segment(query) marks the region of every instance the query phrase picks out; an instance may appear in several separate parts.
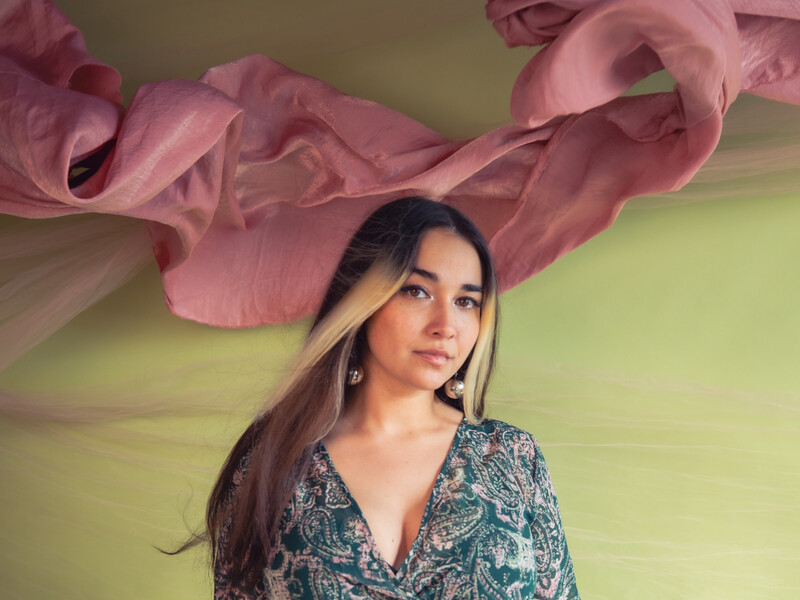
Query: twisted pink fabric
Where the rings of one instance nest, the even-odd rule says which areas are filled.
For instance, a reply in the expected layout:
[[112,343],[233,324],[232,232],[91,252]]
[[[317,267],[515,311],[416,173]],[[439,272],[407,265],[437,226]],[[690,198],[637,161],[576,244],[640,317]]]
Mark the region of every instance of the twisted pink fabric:
[[[688,181],[716,147],[725,111],[741,90],[786,102],[800,103],[800,5],[774,0],[561,0],[489,0],[486,13],[509,46],[547,44],[522,71],[511,94],[511,113],[516,123],[467,142],[450,141],[402,114],[368,101],[344,95],[325,83],[294,72],[264,56],[251,56],[209,70],[199,81],[171,80],[141,86],[127,109],[122,108],[117,71],[91,58],[77,29],[47,0],[9,0],[0,10],[0,211],[21,217],[46,218],[86,212],[129,216],[147,223],[169,306],[179,316],[218,326],[239,327],[292,320],[315,310],[342,249],[355,227],[379,204],[404,195],[422,195],[459,207],[476,222],[490,241],[504,290],[516,285],[610,225],[629,197],[678,189]],[[630,85],[663,67],[677,81],[674,92],[632,97],[619,97]]]

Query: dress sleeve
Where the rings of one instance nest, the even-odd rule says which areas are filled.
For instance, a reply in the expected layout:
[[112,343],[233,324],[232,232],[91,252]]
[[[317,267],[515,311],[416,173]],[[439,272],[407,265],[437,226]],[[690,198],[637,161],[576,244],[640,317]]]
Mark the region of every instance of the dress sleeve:
[[223,526],[220,530],[217,545],[213,576],[214,584],[214,600],[231,600],[239,598],[233,592],[231,588],[230,571],[230,565],[225,562],[222,558],[228,535],[228,527]]
[[[231,577],[233,565],[226,552],[231,528],[231,521],[227,518],[221,526],[218,534],[213,572],[214,588],[214,600],[263,600],[265,597],[260,587],[253,591],[243,590],[233,584]],[[249,451],[241,460],[233,476],[232,486],[227,495],[226,502],[230,503],[241,486],[250,460]]]
[[539,445],[534,440],[533,475],[533,514],[531,526],[535,541],[535,553],[537,564],[537,584],[534,598],[544,600],[580,600],[574,573],[572,560],[569,553],[556,496],[552,481]]
[[220,529],[217,544],[216,558],[213,571],[214,591],[214,600],[266,600],[263,585],[259,584],[252,590],[245,590],[233,584],[231,577],[233,563],[225,555],[225,549],[228,542],[230,523],[228,520]]
[[229,527],[229,523],[226,523],[220,530],[217,547],[216,559],[214,563],[214,570],[213,574],[214,584],[214,600],[260,600],[261,596],[258,591],[254,592],[246,592],[233,585],[230,576],[232,564],[224,558],[224,550],[227,543]]

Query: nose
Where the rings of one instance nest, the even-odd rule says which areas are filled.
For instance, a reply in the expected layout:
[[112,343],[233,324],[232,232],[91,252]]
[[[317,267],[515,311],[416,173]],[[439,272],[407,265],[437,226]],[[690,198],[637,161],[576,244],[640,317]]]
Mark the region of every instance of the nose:
[[456,333],[456,323],[454,309],[449,303],[441,302],[434,302],[431,307],[431,313],[428,325],[428,331],[431,336],[446,339],[454,337]]

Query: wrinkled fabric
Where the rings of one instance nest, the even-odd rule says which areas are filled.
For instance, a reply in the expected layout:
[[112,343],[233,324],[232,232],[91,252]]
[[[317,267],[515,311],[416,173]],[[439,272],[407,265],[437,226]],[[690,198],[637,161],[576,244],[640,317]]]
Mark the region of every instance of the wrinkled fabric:
[[[523,68],[510,97],[515,123],[466,142],[451,141],[394,110],[343,94],[323,82],[295,72],[264,56],[251,56],[211,69],[197,81],[171,80],[141,86],[127,109],[121,107],[118,72],[89,55],[79,31],[47,0],[11,0],[0,11],[0,212],[27,218],[47,218],[87,212],[120,215],[141,220],[148,228],[170,310],[180,316],[216,326],[240,327],[291,320],[314,312],[345,243],[363,218],[382,203],[406,195],[422,195],[463,209],[489,239],[503,290],[516,285],[609,226],[629,197],[678,189],[686,183],[709,156],[719,139],[722,116],[741,90],[786,102],[800,103],[800,5],[778,1],[678,0],[668,3],[652,0],[489,1],[486,14],[509,46],[548,44]],[[673,92],[632,97],[619,97],[632,84],[663,67],[677,81]]]

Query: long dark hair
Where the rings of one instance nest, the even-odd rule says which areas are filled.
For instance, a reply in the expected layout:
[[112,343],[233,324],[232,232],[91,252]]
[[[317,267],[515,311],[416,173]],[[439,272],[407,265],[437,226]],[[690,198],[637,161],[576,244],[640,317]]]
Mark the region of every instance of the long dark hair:
[[[364,348],[363,326],[367,319],[400,289],[415,266],[418,246],[423,233],[436,227],[452,231],[470,242],[478,253],[482,269],[483,295],[480,330],[474,349],[459,372],[465,376],[464,398],[458,406],[473,423],[483,418],[484,398],[494,361],[497,320],[497,288],[495,270],[486,241],[475,226],[459,211],[446,205],[421,198],[403,198],[378,208],[359,228],[342,256],[306,341],[278,392],[242,435],[227,458],[208,501],[206,523],[213,559],[229,565],[233,584],[245,589],[255,587],[278,539],[281,518],[309,464],[315,446],[334,426],[344,406],[346,372],[358,363]],[[435,391],[438,397],[449,402],[442,389]],[[225,544],[220,544],[220,530],[225,527]]]

